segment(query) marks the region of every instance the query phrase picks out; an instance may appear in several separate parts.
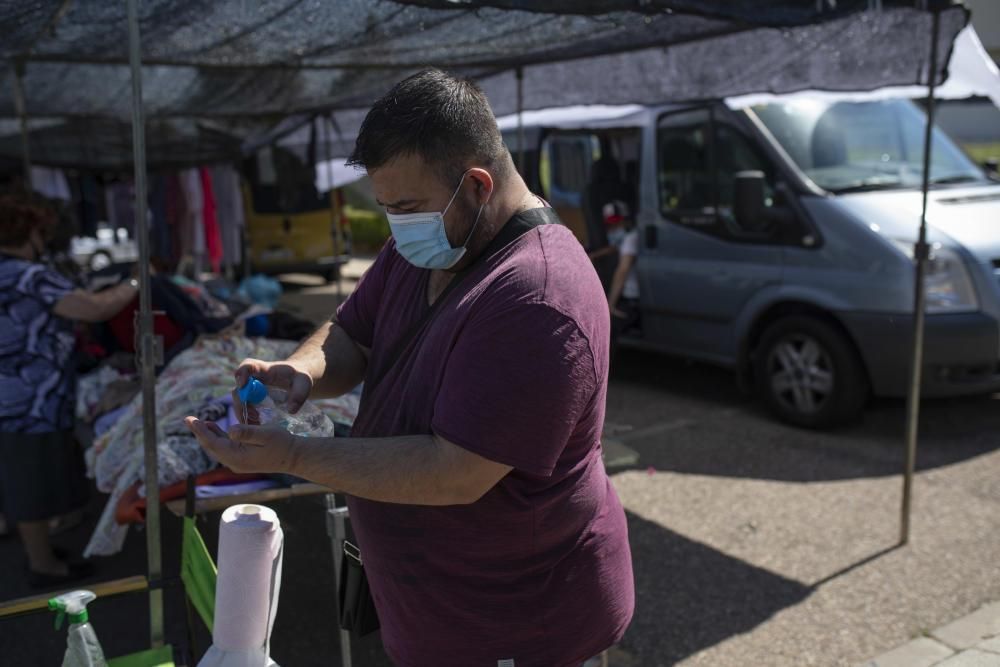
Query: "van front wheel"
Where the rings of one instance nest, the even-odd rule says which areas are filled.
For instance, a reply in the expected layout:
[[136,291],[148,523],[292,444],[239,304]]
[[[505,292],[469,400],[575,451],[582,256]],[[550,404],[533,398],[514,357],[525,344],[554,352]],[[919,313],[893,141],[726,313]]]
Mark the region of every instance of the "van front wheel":
[[804,316],[789,316],[776,321],[764,333],[754,355],[754,373],[758,389],[772,412],[782,421],[808,428],[827,428],[850,422],[860,415],[868,396],[868,383],[859,359],[849,341],[837,330],[820,319]]

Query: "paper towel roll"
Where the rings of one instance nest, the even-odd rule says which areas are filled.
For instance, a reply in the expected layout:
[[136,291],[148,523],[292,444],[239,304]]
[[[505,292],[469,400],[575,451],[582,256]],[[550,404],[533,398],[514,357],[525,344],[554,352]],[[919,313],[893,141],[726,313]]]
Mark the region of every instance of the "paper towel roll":
[[283,534],[275,511],[263,506],[243,504],[231,506],[223,513],[220,525],[217,581],[213,636],[213,645],[199,663],[199,667],[267,667],[274,664],[269,657],[269,642],[279,598],[283,545]]

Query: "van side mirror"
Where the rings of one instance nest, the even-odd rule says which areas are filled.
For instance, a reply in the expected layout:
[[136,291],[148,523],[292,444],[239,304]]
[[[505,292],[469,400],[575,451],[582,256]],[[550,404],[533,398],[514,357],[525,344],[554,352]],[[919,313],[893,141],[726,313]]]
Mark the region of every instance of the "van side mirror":
[[1000,161],[995,157],[989,157],[983,163],[983,167],[987,174],[992,177],[996,177],[1000,171]]
[[733,212],[736,221],[740,228],[746,231],[753,231],[763,229],[766,225],[765,215],[766,211],[765,196],[765,174],[757,169],[752,171],[742,171],[735,174],[735,182]]

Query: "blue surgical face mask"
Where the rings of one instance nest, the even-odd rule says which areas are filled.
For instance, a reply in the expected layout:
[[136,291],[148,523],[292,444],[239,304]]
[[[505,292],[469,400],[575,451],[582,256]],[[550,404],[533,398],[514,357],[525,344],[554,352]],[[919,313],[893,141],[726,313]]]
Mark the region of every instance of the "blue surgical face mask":
[[453,248],[447,237],[444,221],[444,217],[457,196],[468,172],[462,175],[459,184],[445,208],[443,212],[419,212],[404,214],[386,213],[397,250],[408,262],[420,268],[445,270],[453,267],[460,261],[466,252],[466,247],[476,228],[486,203],[480,206],[476,219],[464,243],[459,248]]

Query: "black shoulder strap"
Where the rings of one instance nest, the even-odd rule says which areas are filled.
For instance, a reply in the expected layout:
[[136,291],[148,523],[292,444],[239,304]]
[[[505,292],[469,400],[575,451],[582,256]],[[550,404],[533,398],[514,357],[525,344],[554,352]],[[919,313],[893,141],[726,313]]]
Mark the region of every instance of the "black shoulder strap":
[[464,278],[483,262],[505,248],[524,234],[537,226],[560,222],[551,208],[539,208],[524,211],[511,218],[489,244],[472,263],[456,274],[430,307],[426,310],[421,318],[401,337],[388,355],[376,376],[366,379],[364,393],[370,396],[376,387],[396,364],[402,355],[430,322],[451,293],[462,283]]

